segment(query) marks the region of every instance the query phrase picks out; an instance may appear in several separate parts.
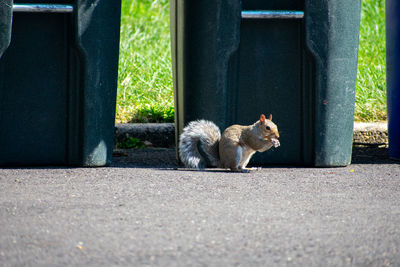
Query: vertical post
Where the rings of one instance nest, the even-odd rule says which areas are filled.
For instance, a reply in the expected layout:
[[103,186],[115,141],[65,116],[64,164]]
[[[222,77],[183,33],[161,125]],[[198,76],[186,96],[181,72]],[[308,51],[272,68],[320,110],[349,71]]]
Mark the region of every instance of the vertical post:
[[116,96],[118,63],[121,1],[77,0],[75,7],[75,25],[76,29],[75,36],[78,47],[80,51],[80,57],[81,71],[79,79],[80,90],[82,93],[82,163],[83,166],[102,166],[110,163],[112,158],[112,152],[114,135]]
[[387,101],[388,123],[389,145],[389,156],[395,159],[400,159],[400,20],[399,16],[400,12],[400,3],[396,0],[386,0],[386,46],[387,78]]
[[359,34],[361,2],[357,0],[353,1],[343,0],[323,0],[317,1],[307,0],[305,9],[306,44],[315,61],[315,128],[315,154],[314,165],[323,167],[338,166],[350,165],[352,148],[356,77],[359,39]]

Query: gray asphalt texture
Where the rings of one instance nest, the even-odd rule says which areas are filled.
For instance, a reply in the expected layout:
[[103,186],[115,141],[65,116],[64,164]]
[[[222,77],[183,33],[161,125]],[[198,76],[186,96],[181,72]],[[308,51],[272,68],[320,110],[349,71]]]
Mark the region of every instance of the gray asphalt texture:
[[98,168],[65,168],[53,167],[9,168],[0,170],[0,266],[258,266],[400,266],[400,164],[387,158],[387,148],[355,148],[352,166],[341,168],[311,168],[287,166],[271,166],[248,174],[232,173],[221,170],[194,171],[177,168],[174,149],[147,149],[136,151],[115,151],[115,162],[110,167]]

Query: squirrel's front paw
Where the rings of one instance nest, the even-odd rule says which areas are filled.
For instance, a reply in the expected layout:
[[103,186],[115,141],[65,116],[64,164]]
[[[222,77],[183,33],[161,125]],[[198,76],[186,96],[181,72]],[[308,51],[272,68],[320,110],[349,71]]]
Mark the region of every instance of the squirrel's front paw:
[[272,143],[275,148],[280,146],[280,144],[279,140],[274,138],[275,139],[271,139]]

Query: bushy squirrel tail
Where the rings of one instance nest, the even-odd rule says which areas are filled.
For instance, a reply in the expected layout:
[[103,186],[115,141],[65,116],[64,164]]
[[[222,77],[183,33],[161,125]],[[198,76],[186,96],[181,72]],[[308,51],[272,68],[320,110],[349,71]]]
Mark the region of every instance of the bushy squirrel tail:
[[204,120],[191,121],[185,128],[184,128],[179,141],[179,155],[181,160],[185,165],[186,167],[203,169],[208,166],[213,166],[215,167],[219,165],[219,153],[218,149],[221,136],[220,129],[212,122]]

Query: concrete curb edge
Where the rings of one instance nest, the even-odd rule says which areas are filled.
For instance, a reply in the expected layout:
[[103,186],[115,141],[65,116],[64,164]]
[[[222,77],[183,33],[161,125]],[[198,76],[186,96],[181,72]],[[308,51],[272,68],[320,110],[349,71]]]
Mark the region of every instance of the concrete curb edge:
[[[130,137],[137,138],[143,141],[148,145],[156,147],[175,147],[175,130],[174,123],[124,123],[124,124],[115,124],[115,135],[114,139],[115,143],[123,142],[125,140]],[[388,139],[387,122],[370,123],[356,122],[354,124],[354,129],[353,142],[356,144],[377,145],[388,144]]]
[[382,144],[388,144],[388,133],[387,122],[368,123],[360,122],[354,122],[353,139],[353,143],[358,144],[373,144],[377,145]]

